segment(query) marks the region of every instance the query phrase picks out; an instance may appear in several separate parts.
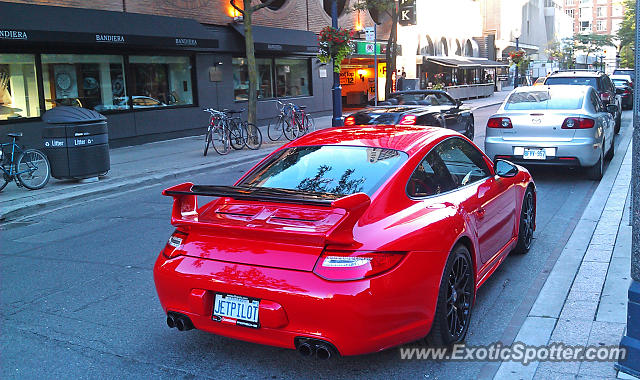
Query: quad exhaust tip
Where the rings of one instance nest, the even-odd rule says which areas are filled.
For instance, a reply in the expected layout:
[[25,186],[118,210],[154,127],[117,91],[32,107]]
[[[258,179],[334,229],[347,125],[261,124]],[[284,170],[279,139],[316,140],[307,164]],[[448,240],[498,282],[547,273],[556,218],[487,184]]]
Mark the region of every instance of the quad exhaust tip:
[[296,348],[299,354],[303,357],[309,358],[314,357],[319,360],[327,360],[331,358],[334,353],[337,353],[337,350],[329,343],[318,339],[304,338],[296,338]]
[[193,324],[188,316],[175,312],[167,312],[167,319],[166,323],[169,328],[176,328],[180,331],[186,331],[190,330],[194,328]]

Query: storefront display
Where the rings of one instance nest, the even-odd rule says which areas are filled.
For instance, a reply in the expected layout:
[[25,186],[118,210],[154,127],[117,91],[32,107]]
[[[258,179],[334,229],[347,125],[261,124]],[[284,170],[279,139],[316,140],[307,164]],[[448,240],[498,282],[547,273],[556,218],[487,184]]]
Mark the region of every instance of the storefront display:
[[[233,66],[234,96],[234,100],[239,101],[248,100],[248,93],[249,83],[247,62],[246,58],[233,58],[232,62]],[[256,63],[258,71],[258,99],[266,99],[273,98],[272,63],[272,59],[268,58],[257,58]]]
[[194,103],[192,85],[192,71],[189,57],[171,56],[130,56],[129,61],[132,86],[130,90],[133,96],[133,108],[148,107],[162,107],[180,105],[190,105]]
[[36,77],[35,62],[35,55],[31,54],[0,54],[0,120],[8,120],[24,118],[36,117],[40,116],[39,100]]

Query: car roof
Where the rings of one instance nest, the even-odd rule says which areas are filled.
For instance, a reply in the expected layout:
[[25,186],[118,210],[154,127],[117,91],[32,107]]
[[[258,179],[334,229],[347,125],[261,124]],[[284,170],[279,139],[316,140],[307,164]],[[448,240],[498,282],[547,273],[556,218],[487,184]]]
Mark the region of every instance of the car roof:
[[392,95],[401,95],[408,94],[406,95],[413,94],[447,94],[446,91],[438,90],[408,90],[404,91],[398,91],[390,93],[390,97]]
[[543,91],[545,90],[553,92],[580,92],[583,94],[594,88],[588,85],[567,85],[563,84],[561,85],[548,85],[526,86],[522,86],[517,88],[512,92],[515,93],[524,92]]
[[601,72],[595,71],[583,71],[578,70],[574,71],[571,71],[555,72],[549,75],[548,77],[599,77],[605,75]]
[[441,138],[452,136],[460,136],[460,134],[448,129],[437,127],[390,125],[367,125],[363,126],[326,128],[304,136],[286,145],[285,147],[327,145],[360,146],[374,147],[378,148],[400,150],[412,155],[419,151],[426,145],[430,145]]

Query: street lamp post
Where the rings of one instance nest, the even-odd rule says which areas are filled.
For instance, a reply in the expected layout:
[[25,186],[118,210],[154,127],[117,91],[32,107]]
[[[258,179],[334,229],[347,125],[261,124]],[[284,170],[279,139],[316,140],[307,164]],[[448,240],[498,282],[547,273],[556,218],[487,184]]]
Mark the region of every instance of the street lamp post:
[[[333,72],[333,85],[332,89],[333,107],[333,111],[332,126],[334,127],[343,126],[342,109],[342,101],[340,81],[339,73]],[[338,29],[338,23],[337,0],[333,0],[331,8],[332,20],[332,27]],[[334,66],[335,68],[335,61]]]
[[[519,51],[519,47],[520,29],[518,28],[514,30],[515,44],[515,52]],[[519,64],[515,64],[514,84],[514,89],[518,87],[519,71]]]
[[[631,254],[631,273],[632,281],[628,292],[627,319],[626,335],[621,340],[620,346],[626,350],[626,357],[614,365],[620,371],[636,376],[640,376],[640,86],[634,86],[634,95],[632,145],[631,208],[632,239]],[[640,78],[640,47],[639,43],[640,35],[640,28],[636,28],[635,45],[635,72],[636,78]],[[636,25],[640,25],[640,13],[636,12]],[[640,9],[640,0],[636,0],[636,9]]]

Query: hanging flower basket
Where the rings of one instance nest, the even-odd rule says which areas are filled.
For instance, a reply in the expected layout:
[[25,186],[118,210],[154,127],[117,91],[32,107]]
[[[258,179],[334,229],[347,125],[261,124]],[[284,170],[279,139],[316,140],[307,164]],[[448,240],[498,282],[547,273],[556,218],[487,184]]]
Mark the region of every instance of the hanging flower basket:
[[327,25],[320,33],[319,38],[319,50],[318,59],[323,63],[329,63],[332,59],[334,62],[334,72],[339,73],[342,60],[352,53],[353,47],[352,37],[354,32],[352,30],[344,29],[337,29]]
[[511,60],[512,64],[519,65],[525,58],[526,54],[524,50],[516,50],[518,51],[513,51],[509,53],[509,59]]

